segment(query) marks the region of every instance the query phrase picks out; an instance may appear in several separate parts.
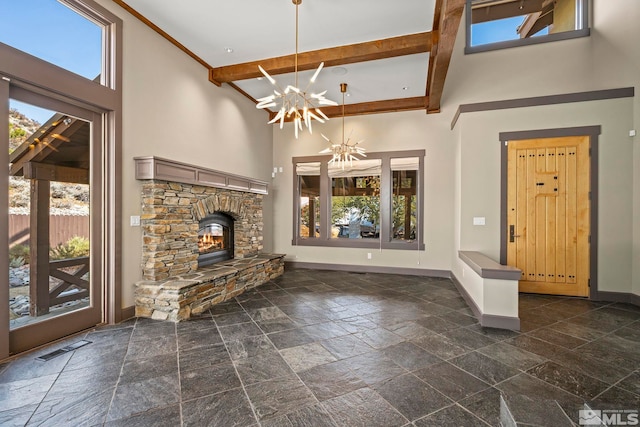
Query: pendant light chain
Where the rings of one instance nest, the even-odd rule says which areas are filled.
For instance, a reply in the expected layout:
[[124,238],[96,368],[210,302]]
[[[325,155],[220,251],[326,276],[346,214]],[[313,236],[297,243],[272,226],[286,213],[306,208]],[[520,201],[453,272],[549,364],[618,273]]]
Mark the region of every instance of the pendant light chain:
[[[342,144],[345,144],[345,96],[346,88],[342,93]],[[341,89],[342,91],[342,87],[341,85]]]
[[329,147],[321,151],[320,154],[332,154],[332,158],[328,161],[329,166],[336,165],[340,167],[344,170],[347,165],[353,166],[353,161],[360,160],[360,157],[366,157],[365,148],[357,146],[363,141],[352,142],[350,137],[345,140],[345,97],[348,87],[347,83],[340,83],[340,89],[342,93],[342,139],[340,143],[334,143],[327,137],[323,134],[320,135],[329,143]]
[[[295,2],[296,9],[295,30],[295,54],[294,65],[295,83],[295,87],[299,87],[298,84],[298,62],[299,40],[299,6],[300,2]],[[297,99],[296,102],[297,105]]]

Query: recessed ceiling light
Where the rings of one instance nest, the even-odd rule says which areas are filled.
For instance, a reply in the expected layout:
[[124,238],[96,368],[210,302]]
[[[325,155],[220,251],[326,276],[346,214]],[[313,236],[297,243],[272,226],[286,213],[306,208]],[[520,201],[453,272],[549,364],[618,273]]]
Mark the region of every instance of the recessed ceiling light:
[[345,96],[350,97],[351,95],[351,94],[347,92],[346,94],[345,92]]
[[333,67],[331,70],[332,73],[336,75],[343,75],[347,74],[348,70],[346,68],[342,67]]
[[407,86],[406,86],[402,87],[403,92],[404,91],[406,91],[410,88]]
[[233,48],[229,47],[225,47],[227,48],[224,48],[224,51],[227,53],[232,53],[234,51]]

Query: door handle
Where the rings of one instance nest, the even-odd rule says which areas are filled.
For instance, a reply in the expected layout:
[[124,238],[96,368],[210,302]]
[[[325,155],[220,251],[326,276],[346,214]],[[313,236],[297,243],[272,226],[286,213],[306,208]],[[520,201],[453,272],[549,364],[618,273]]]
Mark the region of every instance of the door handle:
[[515,227],[514,225],[510,225],[509,232],[510,238],[510,242],[515,242],[515,238],[518,237],[520,237],[520,235],[516,235],[515,232]]

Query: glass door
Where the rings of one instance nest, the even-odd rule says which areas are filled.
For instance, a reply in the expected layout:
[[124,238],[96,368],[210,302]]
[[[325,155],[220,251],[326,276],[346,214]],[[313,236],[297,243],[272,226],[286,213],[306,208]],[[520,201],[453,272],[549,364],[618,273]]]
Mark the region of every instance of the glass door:
[[1,100],[9,107],[3,122],[8,124],[8,132],[0,142],[7,144],[8,158],[8,182],[2,208],[6,213],[7,232],[0,242],[7,252],[6,277],[2,282],[7,288],[0,293],[7,299],[4,310],[8,310],[8,324],[9,352],[14,354],[94,326],[103,320],[100,262],[100,215],[94,215],[100,206],[101,180],[102,115],[48,96],[13,85],[5,80],[1,84],[9,86],[8,99]]

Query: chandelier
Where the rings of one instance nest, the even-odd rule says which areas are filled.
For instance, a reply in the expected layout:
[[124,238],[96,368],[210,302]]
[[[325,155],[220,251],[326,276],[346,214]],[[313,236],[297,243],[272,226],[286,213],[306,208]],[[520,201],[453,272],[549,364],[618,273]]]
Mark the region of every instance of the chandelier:
[[330,139],[323,134],[320,135],[331,145],[329,147],[319,153],[322,154],[332,154],[332,159],[327,163],[330,165],[335,164],[343,170],[348,162],[351,167],[354,160],[360,160],[358,156],[366,157],[365,149],[357,146],[364,141],[351,142],[351,135],[345,140],[345,127],[344,123],[345,119],[345,102],[344,98],[347,90],[347,83],[340,83],[340,90],[342,94],[342,143],[332,143]]
[[278,112],[274,118],[267,123],[271,124],[279,122],[282,130],[285,119],[292,119],[294,123],[295,135],[297,140],[299,132],[303,130],[303,122],[312,134],[312,120],[316,120],[322,123],[329,119],[318,107],[329,105],[338,106],[336,102],[325,98],[326,90],[319,93],[308,93],[309,87],[314,83],[323,67],[325,62],[320,63],[305,89],[301,90],[298,85],[298,30],[299,26],[298,9],[303,0],[291,0],[296,7],[295,32],[296,30],[294,65],[295,86],[289,85],[284,89],[279,86],[274,78],[259,65],[259,70],[275,88],[272,95],[258,99],[256,108],[263,109],[279,106]]

